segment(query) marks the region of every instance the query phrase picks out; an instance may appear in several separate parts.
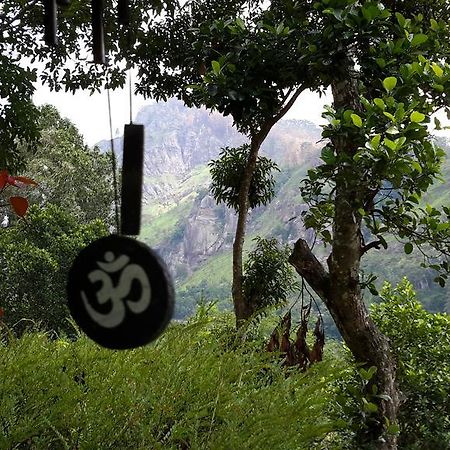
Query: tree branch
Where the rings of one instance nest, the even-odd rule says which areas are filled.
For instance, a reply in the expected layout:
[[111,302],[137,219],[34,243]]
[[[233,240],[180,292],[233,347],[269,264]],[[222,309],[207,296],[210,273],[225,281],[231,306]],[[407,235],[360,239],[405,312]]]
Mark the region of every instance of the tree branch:
[[284,96],[281,103],[283,105],[289,97],[294,89],[292,86],[291,89],[290,87]]
[[306,86],[302,86],[297,89],[289,100],[280,110],[274,117],[273,119],[273,123],[275,123],[279,121],[289,110],[302,92],[306,89]]
[[362,255],[369,251],[370,249],[375,248],[379,250],[382,243],[380,240],[375,240],[377,241],[373,241],[368,244],[363,246],[361,249],[361,255]]
[[331,299],[330,292],[330,278],[328,273],[312,252],[307,243],[304,239],[298,239],[290,256],[289,259],[290,264],[294,267],[298,274],[303,277],[320,298],[324,301],[325,304],[329,304]]
[[[259,140],[262,143],[274,125],[287,113],[299,96],[299,95],[307,88],[303,86],[298,88],[286,104],[274,115],[269,119],[264,122],[257,133],[252,133],[255,139]],[[284,98],[283,102],[286,100]]]

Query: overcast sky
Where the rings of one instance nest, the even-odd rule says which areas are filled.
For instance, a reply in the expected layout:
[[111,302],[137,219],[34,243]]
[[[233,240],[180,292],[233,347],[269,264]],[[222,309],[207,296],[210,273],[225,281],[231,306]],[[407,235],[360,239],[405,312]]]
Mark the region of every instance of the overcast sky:
[[[46,103],[56,106],[62,116],[69,118],[77,127],[84,137],[87,144],[92,146],[101,140],[110,138],[107,97],[106,91],[102,93],[90,96],[87,92],[80,91],[75,94],[61,92],[51,92],[48,88],[38,84],[34,98],[35,103],[39,105]],[[309,120],[320,125],[325,122],[321,117],[324,104],[331,103],[330,95],[321,98],[316,94],[305,92],[299,98],[291,110],[285,117]],[[129,122],[129,98],[128,89],[111,91],[111,101],[114,137],[117,130],[122,134],[124,125]],[[144,105],[151,103],[151,100],[146,100],[141,96],[133,95],[133,118]],[[444,125],[449,122],[443,113],[438,116]],[[450,137],[450,132],[442,132],[438,134]]]

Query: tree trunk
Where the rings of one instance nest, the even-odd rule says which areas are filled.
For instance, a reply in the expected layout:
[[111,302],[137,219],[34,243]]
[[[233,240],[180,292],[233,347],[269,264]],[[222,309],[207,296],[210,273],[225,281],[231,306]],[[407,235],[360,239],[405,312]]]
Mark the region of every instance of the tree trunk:
[[[361,251],[361,244],[360,221],[356,219],[357,213],[352,204],[355,194],[345,186],[338,185],[336,191],[332,254],[328,261],[331,288],[329,301],[335,322],[344,340],[354,356],[357,362],[362,362],[368,367],[373,366],[377,367],[375,382],[378,387],[378,392],[388,396],[391,400],[381,400],[379,404],[378,425],[373,427],[361,436],[361,444],[377,441],[383,434],[385,417],[389,419],[389,423],[395,423],[397,419],[397,412],[399,404],[399,397],[395,381],[396,365],[387,339],[377,328],[370,317],[364,302],[359,279]],[[386,442],[377,442],[377,448],[384,449],[396,449],[396,439],[392,436],[386,438]]]
[[238,217],[233,246],[233,270],[232,295],[237,329],[253,314],[250,306],[245,297],[243,291],[243,250],[245,239],[245,233],[249,207],[249,194],[252,178],[256,167],[257,159],[262,140],[257,136],[251,139],[250,151],[240,187],[238,200],[239,204]]
[[244,246],[246,225],[249,208],[249,195],[252,178],[255,170],[259,151],[262,144],[273,126],[288,112],[305,88],[303,85],[294,90],[290,90],[285,96],[279,109],[271,118],[266,120],[261,126],[259,130],[254,132],[251,136],[250,151],[247,162],[241,182],[238,199],[238,218],[233,246],[233,270],[232,295],[237,328],[243,325],[247,319],[251,317],[255,311],[255,304],[248,301],[245,297],[243,291],[243,250]]
[[357,275],[357,268],[359,268],[359,259],[353,259],[341,253],[357,247],[347,241],[340,241],[336,246],[329,261],[330,273],[327,272],[311,251],[305,240],[299,239],[296,243],[289,260],[296,270],[308,283],[324,302],[345,342],[354,356],[356,361],[364,364],[366,368],[374,366],[378,369],[374,381],[378,388],[378,393],[389,396],[390,400],[379,400],[378,426],[373,426],[359,436],[359,445],[373,444],[374,448],[386,450],[396,448],[396,436],[384,436],[384,418],[389,419],[389,423],[396,423],[399,404],[399,395],[395,381],[396,364],[390,349],[387,338],[379,331],[371,319],[364,303]]
[[[360,449],[368,445],[378,449],[397,449],[396,437],[385,433],[385,417],[392,423],[396,423],[399,404],[399,393],[395,382],[396,366],[387,338],[380,332],[369,316],[362,294],[359,276],[362,252],[361,231],[361,220],[357,212],[361,202],[366,194],[363,181],[349,164],[340,164],[335,181],[335,189],[332,249],[328,262],[329,273],[314,256],[305,241],[301,239],[295,245],[290,261],[298,272],[323,300],[345,342],[358,362],[362,363],[367,367],[375,366],[377,370],[374,382],[378,388],[378,393],[388,396],[378,402],[378,421],[358,436]],[[344,56],[342,62],[340,75],[332,85],[335,110],[351,109],[357,112],[361,110],[356,77],[352,76],[353,64],[350,57]],[[352,160],[359,144],[344,134],[331,140],[338,157],[346,156],[345,160]]]

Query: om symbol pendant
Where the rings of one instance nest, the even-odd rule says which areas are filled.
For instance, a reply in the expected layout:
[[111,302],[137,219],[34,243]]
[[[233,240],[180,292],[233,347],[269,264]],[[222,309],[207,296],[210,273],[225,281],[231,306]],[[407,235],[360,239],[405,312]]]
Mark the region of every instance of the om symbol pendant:
[[174,289],[165,264],[159,256],[147,246],[133,239],[122,236],[112,235],[95,241],[80,252],[69,273],[67,288],[69,309],[76,322],[89,337],[102,346],[113,349],[126,349],[145,345],[160,335],[171,319],[174,305]]

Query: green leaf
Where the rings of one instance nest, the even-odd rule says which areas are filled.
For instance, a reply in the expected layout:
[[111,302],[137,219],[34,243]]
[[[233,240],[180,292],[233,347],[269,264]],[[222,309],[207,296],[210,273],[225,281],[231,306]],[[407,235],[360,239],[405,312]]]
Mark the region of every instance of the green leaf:
[[394,435],[399,433],[400,432],[400,428],[398,424],[390,424],[387,428],[387,433],[391,435]]
[[393,141],[387,138],[386,137],[383,141],[384,145],[386,146],[393,151],[395,151],[397,147],[396,143]]
[[411,122],[416,123],[420,123],[424,121],[426,117],[425,115],[417,111],[413,111],[410,116],[410,118]]
[[438,31],[440,27],[439,26],[438,22],[434,19],[430,19],[430,25],[432,30],[434,31]]
[[366,19],[369,22],[376,18],[380,16],[381,12],[377,5],[370,2],[368,2],[368,4],[364,6],[363,5],[362,11],[363,15]]
[[419,34],[415,34],[412,40],[411,39],[411,44],[414,48],[415,47],[419,46],[427,41],[428,41],[428,36],[424,34],[420,33]]
[[399,132],[398,128],[396,126],[392,126],[390,127],[386,130],[386,132],[387,134],[394,135],[398,134]]
[[405,18],[401,13],[397,12],[396,11],[395,15],[400,26],[403,27],[404,27],[405,23],[406,23],[406,19]]
[[239,17],[236,18],[236,23],[238,27],[242,30],[245,30],[246,27],[244,21]]
[[396,77],[388,77],[384,79],[383,84],[384,88],[389,92],[391,92],[397,85],[398,80],[397,79]]
[[411,161],[411,165],[415,171],[416,170],[419,174],[422,174],[423,170],[421,165],[416,161]]
[[363,405],[363,408],[365,412],[372,413],[376,413],[378,410],[378,406],[374,403],[365,401]]
[[375,98],[374,100],[374,104],[379,108],[384,111],[386,109],[386,105],[384,101],[380,98]]
[[220,74],[221,66],[219,62],[215,60],[214,59],[211,63],[213,71],[215,75],[219,75]]
[[384,69],[386,67],[386,63],[385,59],[381,58],[377,58],[376,61],[377,65],[382,69]]
[[431,67],[433,71],[436,75],[437,77],[442,78],[444,74],[444,72],[443,70],[438,64],[434,63],[431,66]]
[[351,114],[351,118],[353,123],[356,127],[361,128],[363,124],[362,120],[360,116],[356,114]]
[[396,121],[396,119],[394,115],[386,111],[384,111],[383,114],[387,117],[393,122],[395,123]]
[[331,234],[329,230],[323,230],[321,233],[323,238],[325,242],[331,242],[332,238]]
[[334,152],[331,148],[327,147],[324,147],[322,150],[321,154],[321,158],[325,163],[329,165],[333,165],[335,163],[336,159]]
[[437,130],[442,130],[442,128],[440,120],[436,117],[434,117],[434,122],[436,131]]
[[373,149],[377,149],[379,147],[381,140],[381,136],[380,134],[376,134],[371,140],[371,145]]
[[413,246],[412,243],[409,242],[404,245],[404,250],[405,254],[409,255],[410,254],[411,254],[413,250]]
[[405,139],[407,138],[403,136],[401,137],[396,139],[395,142],[396,146],[396,150],[399,150],[405,143],[407,139]]
[[359,369],[359,373],[362,378],[367,381],[370,381],[376,372],[377,370],[378,369],[374,366],[372,366],[367,369],[361,368]]
[[439,223],[436,228],[437,231],[446,231],[450,229],[450,223],[446,222],[444,223]]

